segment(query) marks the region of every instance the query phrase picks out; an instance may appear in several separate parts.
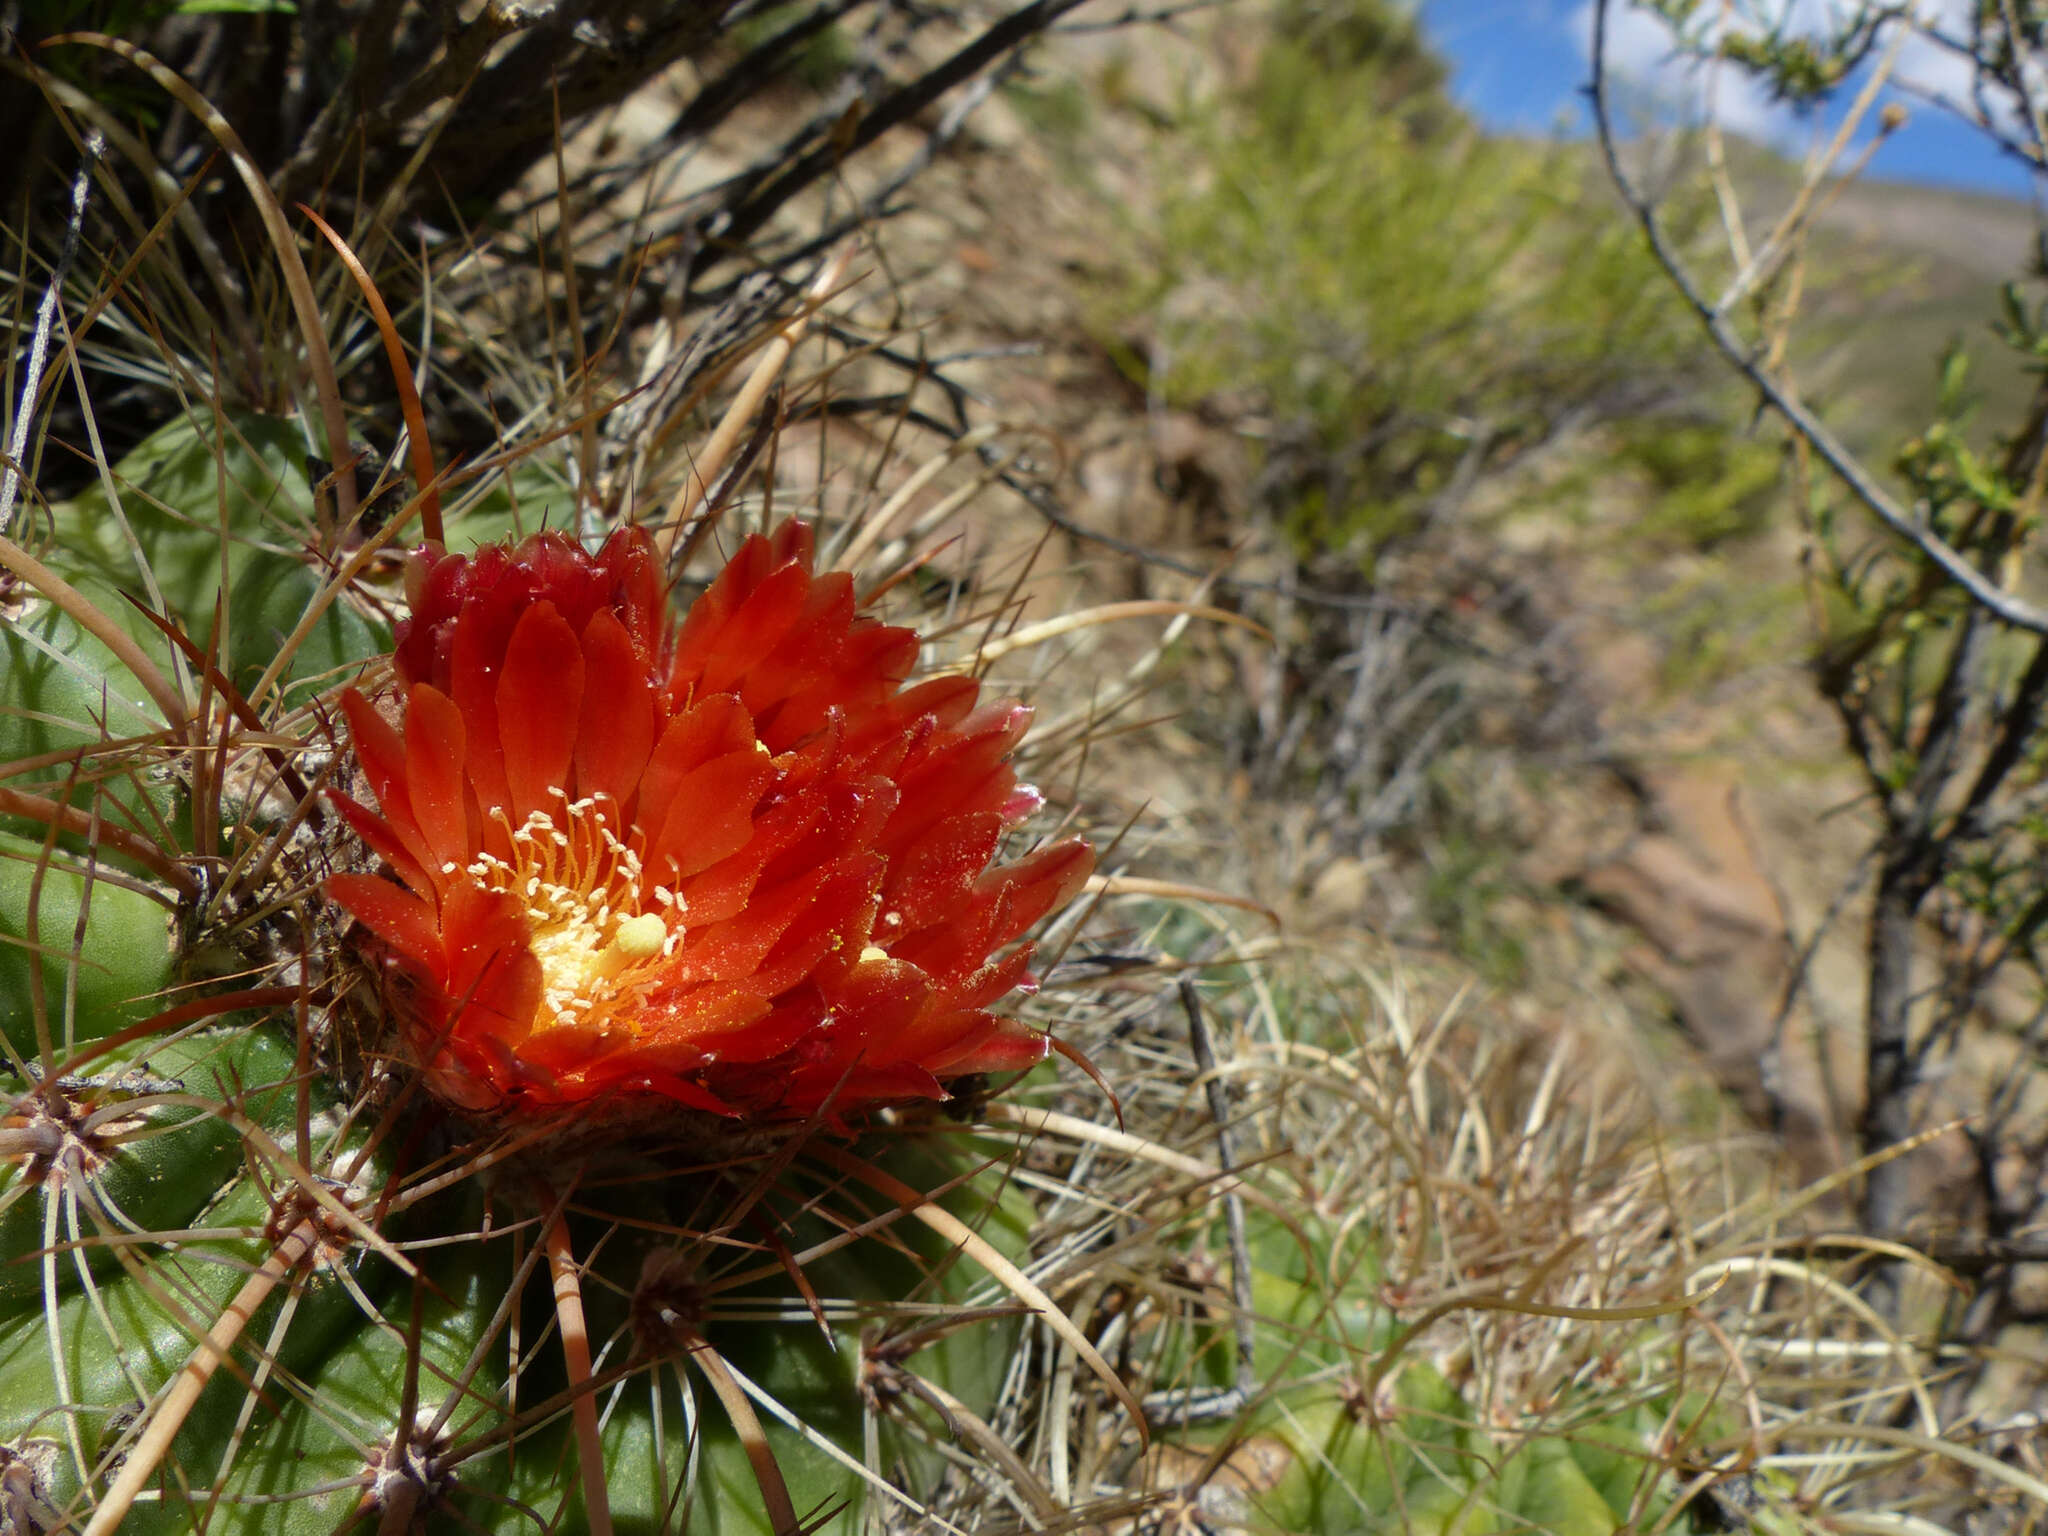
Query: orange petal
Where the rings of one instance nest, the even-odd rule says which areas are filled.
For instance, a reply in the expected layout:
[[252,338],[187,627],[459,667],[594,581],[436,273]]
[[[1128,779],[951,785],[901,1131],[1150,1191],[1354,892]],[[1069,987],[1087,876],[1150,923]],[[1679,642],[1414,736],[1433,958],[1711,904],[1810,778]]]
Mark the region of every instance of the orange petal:
[[690,607],[675,641],[671,689],[693,687],[709,657],[721,642],[724,626],[750,593],[779,561],[765,538],[755,534],[746,539],[711,584]]
[[761,878],[762,870],[757,860],[744,851],[683,883],[676,891],[683,903],[687,921],[694,927],[709,925],[727,920],[742,911]]
[[898,774],[904,798],[883,839],[883,847],[893,855],[906,849],[946,815],[977,810],[999,810],[1007,801],[1016,778],[1006,759],[1029,723],[1030,711],[1007,705],[1000,713],[978,710],[963,729],[974,727],[971,734],[935,736],[921,749],[915,749]]
[[366,875],[344,873],[331,876],[323,886],[327,895],[367,926],[395,950],[432,972],[438,972],[442,959],[441,936],[434,910],[424,901],[384,879]]
[[904,1026],[873,1040],[863,1064],[877,1068],[912,1062],[936,1074],[965,1072],[972,1069],[955,1067],[951,1064],[965,1057],[970,1049],[993,1033],[994,1016],[972,1010],[964,1010],[937,1000]]
[[701,1060],[715,1036],[740,1031],[768,1012],[768,1001],[748,982],[716,982],[707,984],[678,983],[653,992],[644,1004],[639,1021],[642,1042],[633,1050],[667,1069],[680,1070]]
[[941,728],[953,729],[971,713],[979,697],[979,682],[971,677],[946,677],[930,679],[903,690],[890,704],[892,715],[904,723],[929,713]]
[[404,794],[405,761],[402,737],[358,690],[351,687],[344,690],[340,701],[349,726],[350,745],[381,811],[388,819],[395,811],[400,815],[410,815]]
[[342,705],[349,722],[351,744],[356,758],[376,795],[385,824],[419,866],[431,868],[437,863],[413,816],[406,780],[406,752],[400,735],[360,693],[351,688],[343,692]]
[[[802,604],[779,636],[761,647],[732,684],[757,717],[775,709],[801,690],[827,680],[836,680],[839,655],[856,616],[851,577],[844,573],[832,573],[809,580]],[[715,686],[708,672],[705,683]]]
[[843,1043],[845,1057],[849,1060],[867,1049],[867,1042],[874,1038],[888,1039],[910,1026],[930,1000],[933,990],[930,978],[917,967],[894,959],[864,960],[843,982],[829,990],[835,1038]]
[[873,917],[873,864],[856,857],[820,885],[812,899],[755,966],[754,981],[767,995],[778,996],[810,976],[830,954],[842,954],[849,963],[858,959],[868,937]]
[[809,524],[797,518],[787,518],[768,535],[768,544],[776,562],[794,561],[808,570],[813,562],[815,538],[814,531]]
[[996,851],[1002,832],[1002,818],[995,812],[978,812],[946,818],[893,862],[883,893],[885,909],[897,913],[905,930],[921,929],[958,910]]
[[[854,734],[865,749],[881,738],[900,735],[906,723],[917,718],[919,711],[899,712],[890,696],[896,684],[915,664],[920,647],[916,634],[909,630],[859,622],[839,639],[827,673],[800,681],[790,699],[775,709],[772,725],[764,726],[763,734],[778,750],[816,731],[829,711],[841,708],[855,721]],[[960,679],[965,685],[970,698],[979,690],[973,679]]]
[[820,870],[767,891],[756,890],[743,913],[723,923],[690,930],[675,956],[680,973],[697,982],[748,979],[795,921],[813,903],[832,871]]
[[441,1098],[465,1111],[480,1112],[500,1107],[505,1097],[505,1084],[511,1080],[494,1053],[481,1052],[458,1043],[440,1049],[416,1034],[413,1044],[429,1087]]
[[465,1036],[488,1036],[522,1051],[544,994],[544,979],[540,962],[528,948],[498,950],[463,1003],[456,1030]]
[[653,750],[640,781],[638,818],[644,826],[651,824],[657,831],[683,777],[715,757],[752,749],[755,738],[751,719],[736,697],[722,694],[708,696],[669,720]]
[[550,1021],[526,1036],[518,1045],[518,1058],[522,1064],[536,1067],[558,1078],[580,1071],[606,1052],[608,1042],[606,1032],[600,1028],[573,1022]]
[[[753,835],[755,807],[775,774],[773,763],[763,754],[750,749],[713,760],[685,776],[676,787],[659,833],[648,849],[647,866],[661,884],[690,877],[742,849]],[[642,802],[643,827],[659,807]]]
[[404,733],[407,791],[420,832],[433,857],[433,869],[444,872],[447,864],[467,865],[475,851],[466,817],[465,732],[460,712],[446,694],[426,683],[414,683],[408,695]]
[[352,828],[372,850],[387,861],[403,882],[422,897],[433,899],[438,895],[438,884],[381,818],[351,798],[336,791],[330,791],[329,798]]
[[907,1062],[876,1068],[863,1063],[835,1076],[807,1072],[796,1078],[782,1096],[779,1107],[785,1112],[824,1113],[828,1125],[841,1131],[852,1127],[845,1116],[871,1103],[915,1099],[943,1100],[948,1095],[933,1073],[916,1064]]
[[583,652],[575,634],[551,602],[542,601],[527,610],[518,621],[508,644],[495,700],[512,820],[516,826],[536,810],[553,811],[556,789],[566,792],[582,707],[584,676]]
[[1014,1020],[983,1015],[994,1027],[930,1064],[941,1076],[961,1076],[974,1073],[1026,1070],[1039,1064],[1049,1055],[1051,1042],[1048,1036]]
[[672,1073],[656,1071],[649,1071],[640,1079],[651,1090],[691,1108],[727,1117],[738,1116],[741,1111],[696,1083]]
[[644,662],[624,624],[609,609],[600,609],[585,628],[582,644],[585,667],[585,695],[575,754],[578,796],[608,795],[618,806],[627,807],[647,765],[655,737],[654,695]]
[[488,891],[466,880],[451,885],[441,909],[441,928],[446,959],[445,987],[450,1003],[460,1009],[459,1034],[492,1035],[516,1047],[532,1029],[542,999],[541,969],[531,950],[529,927],[521,904],[505,893]]
[[989,871],[978,884],[981,892],[1001,890],[1009,895],[1008,911],[999,943],[1007,943],[1037,923],[1046,914],[1070,900],[1081,890],[1094,866],[1094,852],[1088,843],[1074,838],[1041,848],[1018,862]]
[[476,793],[485,829],[493,827],[490,811],[510,807],[498,722],[497,686],[502,658],[482,624],[479,605],[471,604],[455,624],[452,644],[450,692],[464,719],[467,772]]
[[961,1008],[982,1008],[994,1003],[1013,991],[1033,982],[1028,969],[1034,946],[1024,943],[1008,954],[990,960],[966,974],[949,980],[945,988],[945,996],[951,1006]]
[[893,936],[885,942],[892,953],[921,967],[937,979],[948,984],[961,981],[981,968],[1002,941],[1002,922],[1007,908],[1007,893],[998,890],[966,901],[948,920],[896,939],[896,929],[884,923],[884,932]]
[[799,994],[758,1012],[753,1018],[704,1032],[693,1043],[701,1047],[697,1065],[723,1064],[728,1066],[764,1061],[781,1054],[817,1028],[825,1007],[821,998],[812,989],[804,989]]
[[774,803],[756,822],[756,840],[747,853],[762,860],[764,883],[776,883],[842,858],[855,851],[865,854],[873,845],[895,804],[895,787],[882,779],[851,783],[831,779],[800,796],[784,798],[783,785],[776,786]]
[[[750,670],[774,649],[802,612],[810,591],[810,572],[792,563],[775,571],[755,589],[716,632],[703,638],[701,664],[693,653],[689,663],[697,664],[699,689],[712,692],[734,691],[744,681]],[[686,664],[679,652],[678,671]]]
[[651,661],[660,648],[666,611],[665,586],[653,554],[650,536],[644,527],[630,527],[613,532],[600,551],[595,564],[611,577],[611,611],[620,619],[637,651]]

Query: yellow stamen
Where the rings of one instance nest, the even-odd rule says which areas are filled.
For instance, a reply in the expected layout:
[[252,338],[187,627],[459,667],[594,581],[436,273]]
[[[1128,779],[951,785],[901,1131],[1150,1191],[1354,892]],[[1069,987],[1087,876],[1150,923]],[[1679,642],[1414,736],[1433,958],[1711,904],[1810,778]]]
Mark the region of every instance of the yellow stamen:
[[633,1028],[637,1002],[659,977],[659,962],[673,952],[680,939],[660,912],[641,909],[655,904],[680,917],[684,903],[671,891],[644,884],[639,850],[615,833],[597,800],[569,801],[558,789],[555,814],[535,811],[517,828],[500,812],[497,817],[512,844],[510,862],[480,852],[467,871],[487,888],[509,892],[521,900],[531,925],[532,949],[542,971],[542,1010],[534,1025],[541,1030],[557,1024],[600,1029]]

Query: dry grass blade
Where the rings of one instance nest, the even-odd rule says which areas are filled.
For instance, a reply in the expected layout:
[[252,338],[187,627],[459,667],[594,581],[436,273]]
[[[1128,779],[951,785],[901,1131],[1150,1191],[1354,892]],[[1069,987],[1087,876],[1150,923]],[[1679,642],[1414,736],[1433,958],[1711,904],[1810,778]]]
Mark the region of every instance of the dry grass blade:
[[[1783,1258],[1736,1255],[1718,1259],[1694,1272],[1688,1283],[1708,1282],[1711,1290],[1739,1275],[1782,1278],[1823,1293],[1880,1336],[1883,1352],[1900,1365],[1915,1407],[1929,1436],[1941,1433],[1938,1413],[1916,1359],[1918,1350],[1894,1328],[1862,1296],[1815,1267]],[[1780,1352],[1797,1353],[1794,1340],[1774,1340],[1771,1346]]]
[[1029,1307],[1083,1360],[1125,1411],[1142,1445],[1149,1444],[1150,1434],[1139,1401],[1073,1320],[1035,1283],[973,1229],[908,1184],[847,1151],[821,1141],[808,1149],[814,1156],[875,1189],[965,1253]]
[[1001,429],[996,423],[986,423],[961,434],[905,479],[880,508],[861,519],[842,550],[835,552],[832,558],[836,567],[857,571],[881,543],[901,513],[912,504],[917,496],[951,464],[991,442]]
[[983,1118],[995,1125],[1013,1125],[1033,1135],[1056,1135],[1098,1145],[1203,1181],[1236,1180],[1237,1175],[1228,1175],[1211,1164],[1139,1136],[1056,1111],[1000,1102],[987,1105]]
[[431,544],[445,545],[436,472],[425,416],[400,337],[389,310],[370,275],[342,237],[313,208],[300,203],[300,210],[314,223],[336,251],[369,306],[382,339],[407,430],[414,475],[419,488],[422,535]]
[[1038,645],[1087,627],[1142,617],[1201,618],[1247,631],[1261,639],[1271,641],[1270,631],[1241,613],[1209,605],[1147,599],[1104,604],[1036,623],[982,644],[973,664],[978,667],[1025,648]]
[[596,1400],[592,1384],[592,1356],[581,1294],[580,1272],[571,1243],[566,1216],[558,1212],[547,1230],[546,1251],[552,1279],[553,1293],[569,1387],[573,1395],[572,1411],[587,1518],[592,1536],[612,1536],[612,1523]]
[[298,1269],[321,1240],[318,1226],[308,1219],[297,1224],[280,1242],[224,1309],[170,1387],[146,1417],[141,1435],[127,1450],[119,1472],[81,1536],[108,1536],[122,1524],[145,1485],[152,1479],[198,1397],[250,1319],[283,1278]]
[[[1694,1232],[1696,1242],[1716,1231],[1725,1230],[1739,1221],[1750,1221],[1758,1226],[1781,1227],[1796,1215],[1810,1209],[1845,1187],[1851,1186],[1870,1170],[1908,1155],[1929,1144],[1962,1128],[1962,1122],[1951,1122],[1924,1129],[1910,1137],[1859,1158],[1828,1175],[1803,1186],[1789,1196],[1759,1195],[1714,1215]],[[1919,1263],[1932,1266],[1933,1261],[1920,1254]]]
[[1196,902],[1240,909],[1257,914],[1277,927],[1282,925],[1279,914],[1270,907],[1252,898],[1176,881],[1124,875],[1098,875],[1090,877],[1084,888],[1086,894],[1102,896],[1141,896],[1173,901]]
[[904,1389],[926,1400],[941,1415],[950,1433],[960,1438],[1001,1471],[1006,1482],[1041,1522],[1053,1523],[1064,1513],[1063,1508],[1010,1444],[985,1421],[937,1383],[906,1372],[900,1374]]
[[2035,1502],[2037,1521],[2040,1511],[2048,1511],[2048,1482],[1998,1457],[1982,1452],[1951,1438],[1921,1434],[1885,1425],[1840,1422],[1821,1419],[1802,1419],[1775,1426],[1774,1433],[1781,1437],[1800,1439],[1838,1440],[1852,1443],[1859,1440],[1895,1448],[1929,1461],[1952,1460],[1992,1480],[2003,1483]]
[[672,556],[686,520],[704,499],[797,345],[808,329],[813,313],[839,288],[856,247],[849,241],[827,262],[807,292],[802,312],[777,330],[701,451],[697,454],[681,487],[669,502],[662,524],[655,533],[658,554],[664,565]]
[[1202,1186],[1202,1195],[1215,1198],[1234,1193],[1275,1214],[1283,1214],[1285,1205],[1245,1182],[1241,1173],[1226,1171],[1211,1163],[1144,1137],[1063,1113],[1029,1106],[997,1102],[985,1107],[982,1118],[994,1126],[1013,1126],[1029,1135],[1060,1137],[1091,1145],[1186,1176]]

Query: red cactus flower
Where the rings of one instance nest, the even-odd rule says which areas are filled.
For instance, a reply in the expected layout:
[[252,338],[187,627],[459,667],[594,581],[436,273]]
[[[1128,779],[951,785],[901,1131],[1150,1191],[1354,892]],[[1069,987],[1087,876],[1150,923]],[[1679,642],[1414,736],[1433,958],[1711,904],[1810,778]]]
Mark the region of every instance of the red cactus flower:
[[1041,1061],[1047,1038],[988,1007],[1030,980],[1021,933],[1076,891],[1093,864],[1085,842],[1061,841],[1009,863],[991,864],[1003,836],[1041,803],[1006,762],[1030,715],[1012,702],[978,704],[978,683],[953,676],[905,686],[919,648],[915,633],[858,615],[848,575],[814,575],[810,529],[794,522],[746,542],[677,628],[667,622],[664,586],[644,535],[620,532],[594,557],[558,533],[462,556],[422,551],[407,574],[413,617],[398,630],[396,726],[353,689],[343,697],[354,749],[379,811],[339,796],[344,815],[397,878],[336,874],[326,888],[380,943],[403,1042],[441,1095],[466,1109],[542,1109],[617,1095],[656,1095],[721,1114],[832,1115],[878,1100],[943,1096],[947,1079]]

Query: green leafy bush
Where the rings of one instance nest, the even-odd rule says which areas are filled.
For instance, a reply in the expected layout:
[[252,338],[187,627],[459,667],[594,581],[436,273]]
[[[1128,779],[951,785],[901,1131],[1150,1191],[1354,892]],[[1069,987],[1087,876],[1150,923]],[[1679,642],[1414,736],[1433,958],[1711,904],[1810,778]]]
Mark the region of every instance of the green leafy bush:
[[1304,547],[1378,546],[1417,527],[1448,492],[1571,426],[1655,408],[1698,351],[1690,323],[1654,282],[1652,268],[1575,148],[1482,136],[1444,99],[1440,67],[1383,5],[1366,0],[1335,12],[1287,11],[1250,84],[1213,108],[1189,112],[1171,152],[1202,167],[1166,204],[1133,303],[1158,315],[1155,386],[1176,400],[1227,398],[1258,418],[1271,495]]

